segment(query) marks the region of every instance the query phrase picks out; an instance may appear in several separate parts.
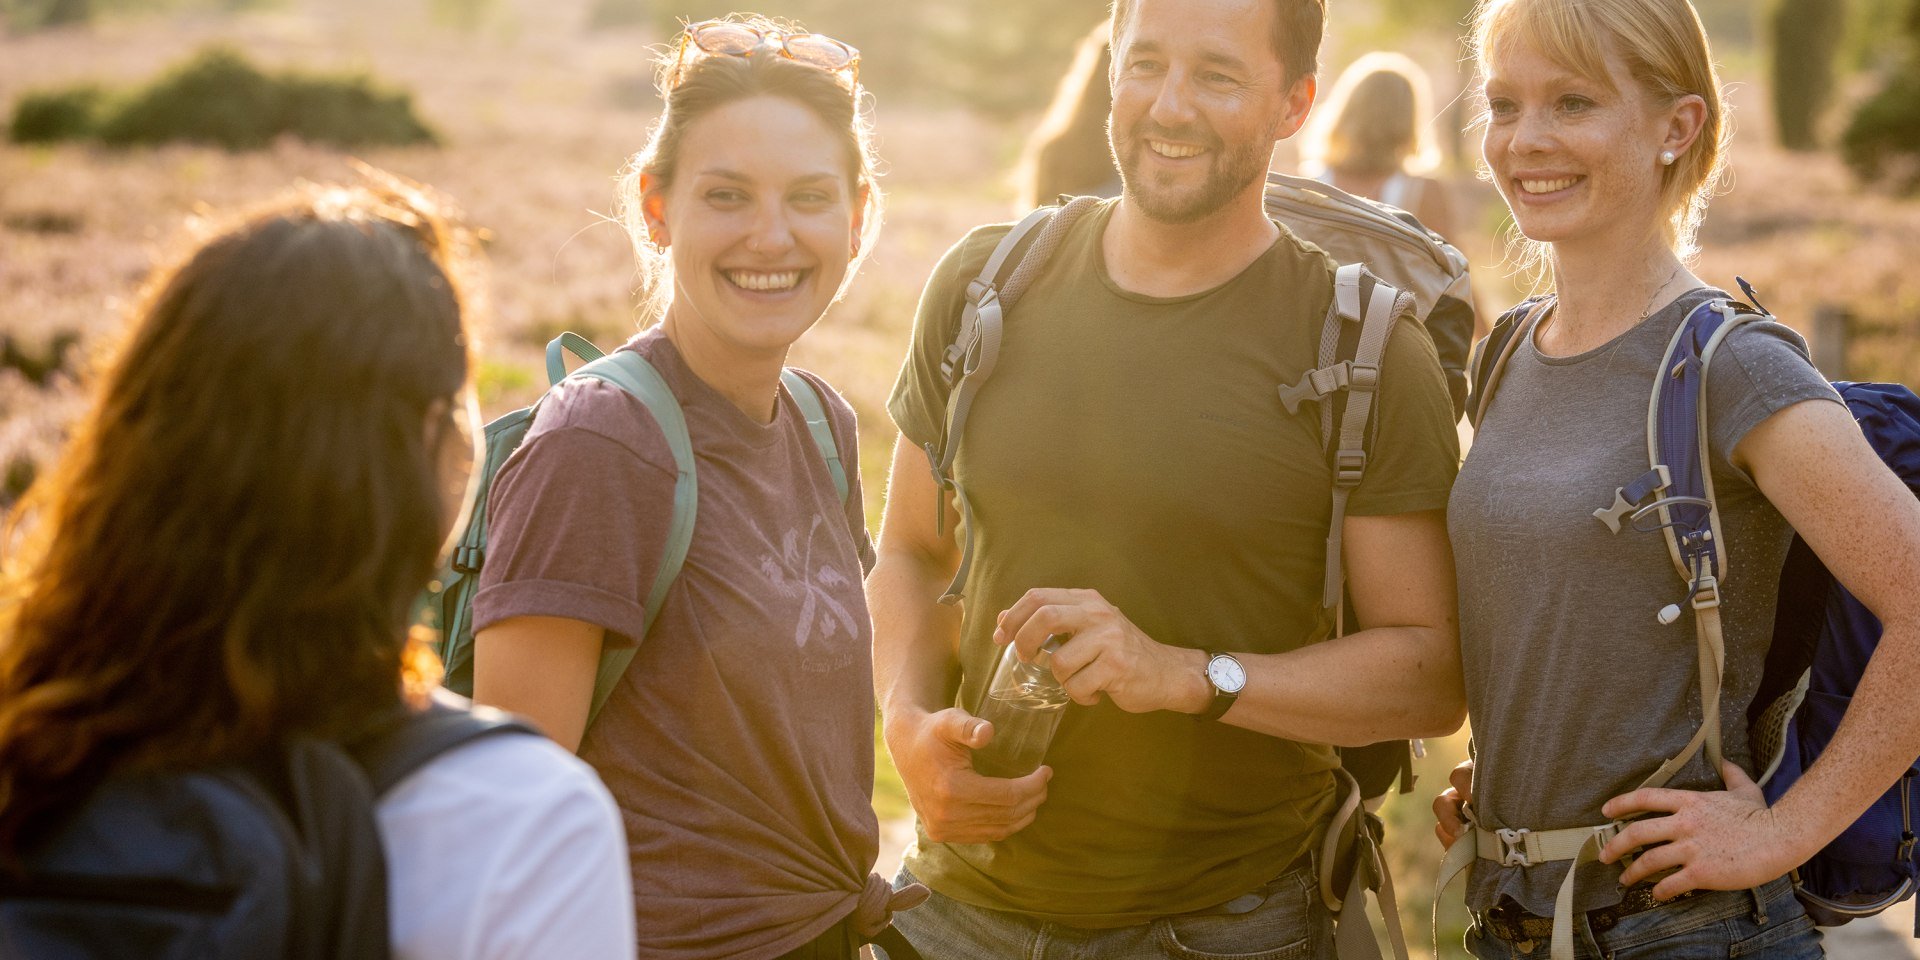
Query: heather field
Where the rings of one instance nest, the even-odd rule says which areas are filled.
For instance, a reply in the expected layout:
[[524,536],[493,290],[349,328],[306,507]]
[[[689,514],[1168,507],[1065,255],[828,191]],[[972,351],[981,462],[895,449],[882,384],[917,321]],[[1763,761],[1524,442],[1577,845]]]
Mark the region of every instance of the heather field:
[[[479,383],[489,415],[526,403],[544,386],[538,355],[548,337],[572,329],[609,346],[637,330],[631,255],[624,232],[610,221],[615,175],[643,139],[655,105],[645,61],[654,36],[644,28],[586,30],[587,0],[504,0],[480,29],[458,32],[433,23],[425,0],[308,0],[249,14],[111,18],[92,27],[0,38],[0,102],[7,110],[24,91],[73,82],[137,83],[215,40],[233,45],[263,65],[363,71],[413,93],[417,110],[444,142],[434,146],[339,151],[286,140],[249,154],[180,146],[119,151],[80,145],[0,148],[0,502],[9,501],[58,449],[64,428],[78,412],[91,358],[112,342],[142,278],[184,235],[195,217],[268,198],[294,180],[350,180],[349,156],[436,187],[486,233],[490,271]],[[1920,203],[1860,190],[1836,158],[1773,148],[1752,56],[1732,55],[1739,132],[1731,191],[1716,203],[1703,236],[1702,276],[1731,287],[1736,273],[1753,281],[1770,309],[1808,334],[1820,309],[1844,310],[1852,319],[1845,371],[1855,377],[1920,381],[1920,275],[1910,263],[1920,244]],[[1010,122],[879,90],[876,112],[889,202],[883,238],[847,296],[796,349],[793,362],[820,372],[850,398],[861,416],[869,517],[877,519],[891,434],[883,406],[926,273],[946,247],[974,225],[1011,215],[1012,173],[1030,117]],[[1418,792],[1390,803],[1393,860],[1412,939],[1425,951],[1427,903],[1435,854],[1426,803],[1464,752],[1465,736],[1432,743]],[[1463,227],[1455,241],[1473,259],[1482,307],[1494,311],[1518,298],[1522,284],[1503,267],[1505,212],[1491,188],[1473,178],[1471,160],[1450,170]],[[1372,4],[1337,5],[1326,66],[1336,70],[1376,36],[1363,20]],[[885,763],[875,803],[897,839],[908,807]],[[1422,60],[1453,84],[1448,42],[1441,37],[1421,47]],[[1457,956],[1459,918],[1443,921],[1443,955]],[[1820,343],[1822,367],[1840,370]]]

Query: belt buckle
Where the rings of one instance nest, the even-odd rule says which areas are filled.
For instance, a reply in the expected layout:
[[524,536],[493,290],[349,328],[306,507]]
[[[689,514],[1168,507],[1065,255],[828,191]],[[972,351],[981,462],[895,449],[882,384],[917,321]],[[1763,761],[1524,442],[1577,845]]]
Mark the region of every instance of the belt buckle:
[[1501,845],[1501,865],[1509,867],[1517,866],[1522,867],[1532,866],[1525,849],[1525,839],[1530,830],[1526,828],[1504,828],[1494,831]]

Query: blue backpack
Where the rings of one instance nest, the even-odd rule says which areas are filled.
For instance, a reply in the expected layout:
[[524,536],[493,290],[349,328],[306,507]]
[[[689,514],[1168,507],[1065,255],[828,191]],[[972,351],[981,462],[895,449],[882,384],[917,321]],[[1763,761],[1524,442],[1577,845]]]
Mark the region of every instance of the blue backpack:
[[[1614,503],[1593,513],[1611,529],[1662,530],[1687,595],[1659,612],[1661,623],[1674,623],[1686,603],[1696,613],[1704,722],[1688,748],[1660,768],[1668,779],[1703,748],[1716,772],[1719,764],[1719,690],[1724,651],[1719,638],[1718,583],[1726,572],[1710,470],[1706,466],[1706,369],[1726,335],[1743,323],[1772,318],[1744,280],[1738,281],[1753,304],[1723,298],[1699,305],[1685,318],[1670,343],[1649,406],[1649,471],[1616,491]],[[1752,747],[1768,803],[1778,802],[1830,742],[1882,633],[1879,621],[1838,582],[1803,540],[1796,535],[1780,577],[1774,632],[1761,682],[1747,713]],[[1919,879],[1911,795],[1920,770],[1918,761],[1859,818],[1792,875],[1797,895],[1818,924],[1830,926],[1875,914],[1913,895]],[[1920,496],[1920,397],[1898,384],[1834,382],[1873,450]],[[1551,302],[1542,298],[1522,304],[1498,323],[1472,363],[1474,424],[1478,425],[1527,318]]]
[[391,955],[385,855],[375,816],[378,799],[428,762],[466,743],[503,734],[538,736],[531,728],[504,714],[440,693],[427,711],[384,716],[344,743],[298,736],[246,761],[183,771],[117,775],[108,779],[28,849],[19,870],[0,870],[0,957],[46,960],[151,960],[155,958],[283,958],[287,960],[385,960]]
[[[550,341],[545,352],[550,388],[568,380],[595,379],[610,383],[639,400],[661,427],[676,463],[677,473],[668,538],[657,574],[644,601],[644,625],[650,629],[674,580],[681,570],[692,541],[697,505],[697,481],[692,443],[680,404],[658,371],[637,352],[624,349],[608,355],[584,338],[568,331]],[[451,553],[449,566],[440,572],[422,600],[441,632],[435,649],[445,668],[444,686],[456,693],[471,697],[473,657],[472,603],[486,558],[489,491],[497,472],[523,441],[533,424],[543,397],[532,405],[503,415],[485,426],[485,448],[476,500],[467,527]],[[788,368],[781,380],[797,402],[843,501],[851,494],[848,478],[819,392],[807,378]],[[634,645],[602,650],[587,723],[596,718],[637,651]],[[588,361],[569,375],[564,366],[564,351]]]

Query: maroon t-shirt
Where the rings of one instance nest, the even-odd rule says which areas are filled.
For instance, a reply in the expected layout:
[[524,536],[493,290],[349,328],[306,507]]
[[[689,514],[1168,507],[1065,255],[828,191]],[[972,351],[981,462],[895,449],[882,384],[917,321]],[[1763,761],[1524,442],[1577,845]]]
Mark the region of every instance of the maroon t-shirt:
[[817,377],[853,492],[843,504],[793,397],[782,388],[774,422],[758,424],[692,373],[658,327],[629,342],[658,369],[684,408],[697,461],[698,508],[692,546],[651,632],[643,638],[643,603],[661,559],[671,512],[675,465],[661,430],[640,402],[610,384],[584,379],[565,383],[546,398],[525,441],[498,473],[490,495],[488,556],[473,607],[476,629],[528,614],[574,618],[606,627],[608,644],[638,644],[635,659],[583,740],[580,755],[598,770],[623,811],[633,869],[639,951],[642,960],[771,959],[802,945],[851,912],[877,855],[878,829],[870,798],[873,780],[871,628],[861,582],[873,556],[860,501],[853,410]]

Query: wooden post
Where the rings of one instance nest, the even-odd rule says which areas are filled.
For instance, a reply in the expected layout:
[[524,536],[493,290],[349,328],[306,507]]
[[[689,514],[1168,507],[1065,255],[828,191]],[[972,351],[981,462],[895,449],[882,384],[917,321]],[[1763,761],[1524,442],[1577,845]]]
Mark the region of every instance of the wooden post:
[[1834,304],[1826,303],[1818,306],[1814,313],[1812,348],[1813,359],[1817,368],[1831,380],[1843,380],[1848,378],[1847,358],[1850,318],[1845,308]]

